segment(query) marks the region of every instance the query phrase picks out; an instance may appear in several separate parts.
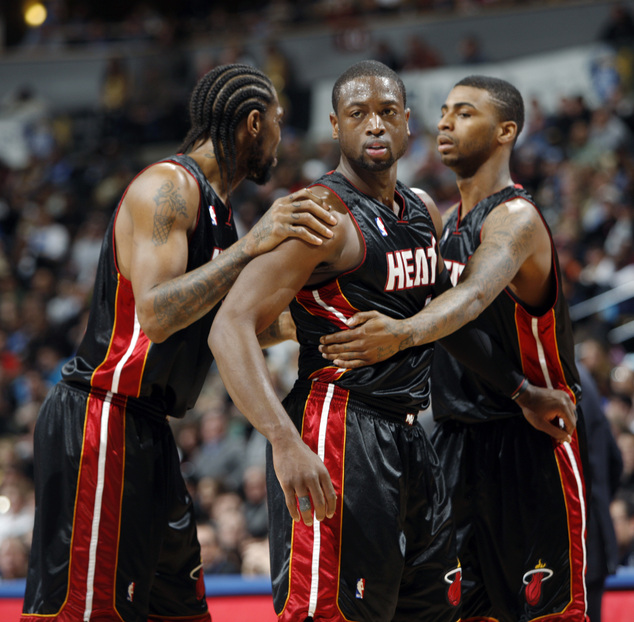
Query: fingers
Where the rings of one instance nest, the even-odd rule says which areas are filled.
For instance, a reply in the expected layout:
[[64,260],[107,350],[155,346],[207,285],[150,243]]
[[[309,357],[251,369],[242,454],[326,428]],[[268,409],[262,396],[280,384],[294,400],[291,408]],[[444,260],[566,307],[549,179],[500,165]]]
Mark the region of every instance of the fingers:
[[310,493],[309,489],[298,489],[295,493],[290,496],[285,493],[287,506],[294,521],[302,520],[306,526],[311,526],[314,519],[320,522],[327,518],[332,518],[336,510],[336,493],[329,477],[319,481]]
[[298,508],[297,503],[297,499],[293,490],[290,490],[284,487],[283,486],[283,491],[285,496],[285,500],[287,508],[294,522],[298,522],[301,518]]
[[344,351],[338,344],[350,345],[362,337],[362,334],[360,328],[345,330],[325,335],[320,338],[320,343],[325,346],[329,347],[330,351]]
[[336,358],[332,360],[334,366],[341,368],[348,369],[354,369],[366,366],[370,363],[364,359],[358,358],[345,359]]
[[335,216],[331,211],[331,207],[323,199],[306,189],[294,193],[288,197],[292,206],[295,210],[292,215],[293,219],[299,221],[302,225],[307,226],[326,237],[332,237],[332,232],[328,226],[332,226],[336,224],[337,220]]
[[297,496],[297,503],[299,511],[301,518],[306,525],[309,526],[313,524],[313,510],[312,505],[311,498],[309,494],[305,493]]
[[[307,211],[296,211],[291,216],[293,223],[288,225],[291,235],[312,244],[322,244],[324,239],[332,238],[334,234],[332,230],[324,224],[324,222]],[[304,210],[310,203],[301,201],[299,209]],[[332,225],[336,224],[337,220],[333,217],[327,221]],[[323,211],[326,215],[330,216],[327,212]]]
[[572,439],[570,433],[565,429],[563,420],[561,418],[557,418],[551,422],[550,430],[548,433],[556,440],[560,442],[571,442]]

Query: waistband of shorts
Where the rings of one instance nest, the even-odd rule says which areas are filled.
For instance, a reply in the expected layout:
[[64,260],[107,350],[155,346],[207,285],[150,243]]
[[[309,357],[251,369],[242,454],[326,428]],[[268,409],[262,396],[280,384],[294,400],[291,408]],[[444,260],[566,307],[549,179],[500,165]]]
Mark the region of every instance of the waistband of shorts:
[[[376,398],[340,386],[335,383],[331,383],[347,393],[347,401],[357,412],[407,426],[412,426],[417,422],[419,410],[412,410],[396,405],[388,399],[384,398]],[[297,380],[292,391],[298,390],[307,394],[318,385],[325,387],[330,383],[304,381],[306,380]]]
[[62,381],[59,384],[67,389],[81,393],[87,397],[94,397],[99,400],[109,402],[116,406],[124,409],[133,415],[143,416],[149,419],[159,422],[163,422],[167,421],[167,414],[161,409],[150,401],[132,397],[109,391],[96,387],[74,382]]

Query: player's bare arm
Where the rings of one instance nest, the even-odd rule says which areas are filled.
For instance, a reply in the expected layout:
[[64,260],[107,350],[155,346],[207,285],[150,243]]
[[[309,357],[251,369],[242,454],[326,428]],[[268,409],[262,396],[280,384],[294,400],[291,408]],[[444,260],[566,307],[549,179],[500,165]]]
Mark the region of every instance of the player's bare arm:
[[318,265],[332,262],[334,257],[339,255],[340,249],[331,250],[341,242],[337,237],[338,225],[334,227],[336,237],[320,247],[309,247],[302,241],[289,240],[272,251],[255,259],[245,268],[226,298],[215,319],[209,335],[209,343],[225,386],[237,407],[247,418],[271,443],[275,471],[285,495],[288,510],[294,520],[303,519],[306,524],[313,524],[311,510],[298,511],[296,498],[309,495],[318,521],[334,514],[336,501],[334,489],[328,473],[322,461],[303,441],[279,400],[269,374],[257,336],[266,327],[284,310]]
[[261,348],[266,348],[288,340],[297,341],[296,331],[296,327],[289,310],[284,310],[271,325],[258,334],[258,338]]
[[[440,295],[416,315],[402,320],[397,320],[372,312],[355,315],[348,323],[356,328],[323,337],[321,350],[325,357],[342,366],[361,366],[382,360],[395,351],[437,340],[454,332],[477,317],[507,285],[516,288],[520,298],[531,296],[530,304],[543,297],[548,288],[551,258],[549,237],[535,207],[520,199],[497,207],[488,217],[483,232],[483,241],[469,261],[458,285]],[[356,361],[354,365],[348,365],[347,361]]]
[[334,219],[318,198],[303,190],[279,199],[248,234],[207,264],[187,273],[187,236],[193,226],[198,213],[199,191],[192,177],[179,166],[162,163],[149,169],[132,184],[124,201],[115,232],[119,265],[123,275],[131,281],[135,296],[139,321],[144,331],[152,341],[161,342],[175,332],[187,326],[207,313],[224,297],[242,269],[253,257],[270,250],[287,237],[296,237],[312,244],[320,244],[332,235],[326,224],[332,225]]

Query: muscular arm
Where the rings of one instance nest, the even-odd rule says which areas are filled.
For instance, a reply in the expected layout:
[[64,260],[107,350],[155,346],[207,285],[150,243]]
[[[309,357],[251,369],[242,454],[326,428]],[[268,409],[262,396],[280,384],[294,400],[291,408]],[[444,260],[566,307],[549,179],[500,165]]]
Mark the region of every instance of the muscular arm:
[[[271,443],[276,474],[285,495],[288,509],[294,520],[300,520],[295,497],[310,495],[317,520],[333,516],[336,500],[333,486],[323,462],[303,441],[276,394],[257,336],[265,328],[281,313],[310,276],[318,264],[331,261],[329,248],[333,246],[332,240],[321,247],[308,248],[303,242],[288,240],[273,251],[254,260],[245,268],[226,298],[215,319],[209,337],[209,343],[225,386],[238,408],[247,418]],[[304,511],[301,516],[306,524],[312,524],[311,511]]]
[[367,354],[379,347],[386,354],[380,360],[388,357],[396,351],[438,340],[454,332],[480,315],[505,287],[511,286],[522,300],[536,306],[547,289],[551,263],[550,240],[542,222],[534,207],[521,199],[499,206],[488,217],[484,227],[481,244],[469,260],[458,284],[433,299],[426,307],[410,318],[370,324],[372,313],[358,314],[351,318],[350,327],[358,326],[357,330],[325,336],[322,340],[324,354],[335,356],[340,360],[349,360],[361,352]]
[[[522,282],[524,291],[518,292],[523,299],[533,295],[529,290],[531,285],[541,288],[548,277],[551,263],[550,242],[543,224],[536,210],[524,200],[516,200],[498,207],[487,217],[482,233],[482,242],[468,262],[458,284],[435,299],[418,314],[404,321],[403,330],[412,336],[412,346],[437,340],[455,331],[480,315],[506,287],[511,286],[515,279]],[[526,264],[542,249],[545,242],[548,248],[545,270],[540,274],[535,266]],[[524,266],[526,274],[517,275]],[[526,287],[528,279],[535,281]],[[534,300],[528,300],[529,304],[533,304]]]
[[[242,269],[254,257],[268,251],[289,236],[296,236],[318,245],[331,234],[323,223],[317,220],[316,216],[326,221],[332,217],[321,205],[321,200],[304,190],[278,200],[250,232],[211,261],[187,273],[188,236],[195,224],[200,197],[199,190],[193,178],[179,166],[163,163],[149,168],[132,183],[122,204],[115,231],[117,257],[122,274],[131,281],[135,297],[138,319],[144,331],[152,341],[159,342],[205,315],[224,297]],[[306,227],[310,227],[322,237],[310,233]],[[300,215],[298,209],[307,210]]]

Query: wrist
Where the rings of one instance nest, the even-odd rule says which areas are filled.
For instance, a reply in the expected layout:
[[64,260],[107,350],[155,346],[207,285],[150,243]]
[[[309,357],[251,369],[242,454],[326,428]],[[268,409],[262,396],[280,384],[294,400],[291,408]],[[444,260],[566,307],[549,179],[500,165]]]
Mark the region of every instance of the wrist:
[[530,388],[530,383],[527,378],[524,378],[519,386],[511,396],[510,395],[511,399],[519,403],[518,401],[526,392]]

